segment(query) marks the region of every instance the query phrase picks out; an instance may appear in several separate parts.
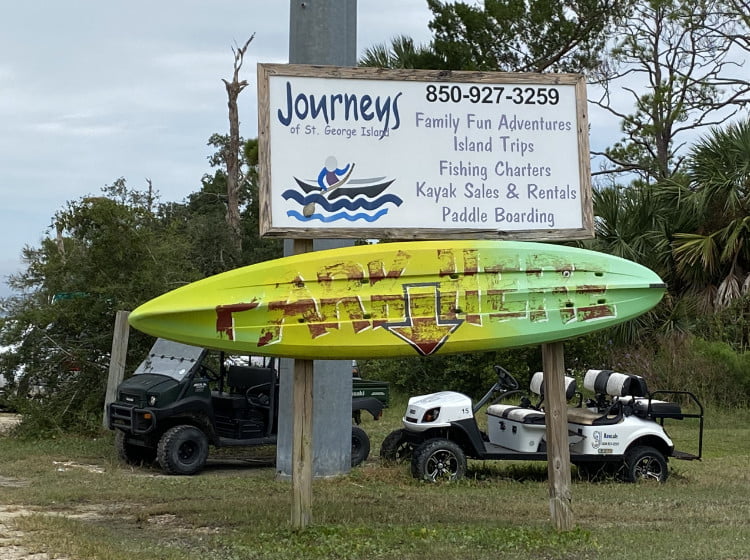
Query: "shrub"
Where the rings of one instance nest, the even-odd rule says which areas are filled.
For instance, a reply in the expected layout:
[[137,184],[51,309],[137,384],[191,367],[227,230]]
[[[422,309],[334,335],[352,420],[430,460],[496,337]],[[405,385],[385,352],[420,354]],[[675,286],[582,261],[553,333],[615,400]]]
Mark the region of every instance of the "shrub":
[[613,368],[624,372],[642,375],[646,380],[651,390],[660,389],[689,390],[706,404],[728,407],[746,407],[750,396],[750,353],[737,353],[728,343],[711,341],[689,336],[670,336],[660,338],[652,345],[619,350],[613,360]]

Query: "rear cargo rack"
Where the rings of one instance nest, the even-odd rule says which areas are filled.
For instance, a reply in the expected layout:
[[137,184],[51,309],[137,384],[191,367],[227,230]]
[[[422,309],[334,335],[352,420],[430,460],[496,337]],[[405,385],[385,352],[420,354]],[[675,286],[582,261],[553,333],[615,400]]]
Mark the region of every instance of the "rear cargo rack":
[[665,418],[699,418],[698,452],[696,456],[685,452],[675,451],[673,455],[675,458],[689,460],[700,460],[702,457],[702,451],[704,424],[704,407],[693,393],[688,391],[668,390],[658,390],[650,393],[649,404],[649,414],[651,414],[652,402],[655,396],[659,395],[687,397],[691,401],[699,408],[699,413],[687,413],[682,411],[672,414],[664,412],[654,415],[654,419],[655,417],[663,427]]

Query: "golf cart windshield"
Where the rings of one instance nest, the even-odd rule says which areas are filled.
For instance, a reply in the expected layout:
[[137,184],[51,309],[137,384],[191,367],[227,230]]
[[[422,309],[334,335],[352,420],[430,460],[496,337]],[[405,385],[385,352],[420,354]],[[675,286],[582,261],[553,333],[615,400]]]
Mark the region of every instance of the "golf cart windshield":
[[166,375],[180,381],[195,367],[199,364],[206,353],[205,349],[162,339],[157,339],[145,360],[139,365],[134,374],[155,374]]

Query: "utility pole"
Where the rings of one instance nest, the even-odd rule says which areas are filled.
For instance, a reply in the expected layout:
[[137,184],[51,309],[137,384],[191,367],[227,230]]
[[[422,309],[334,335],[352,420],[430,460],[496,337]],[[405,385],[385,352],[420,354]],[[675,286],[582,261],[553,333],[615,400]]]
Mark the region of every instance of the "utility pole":
[[[291,475],[293,489],[292,528],[302,530],[312,522],[312,476],[332,476],[349,473],[351,458],[351,415],[352,381],[351,362],[338,360],[286,360],[281,360],[280,410],[291,410],[291,416],[279,414],[277,457],[277,476],[284,477]],[[309,64],[343,66],[356,66],[357,0],[290,0],[290,27],[289,60],[290,64]],[[295,239],[285,241],[285,255],[295,254],[353,244],[348,240]]]

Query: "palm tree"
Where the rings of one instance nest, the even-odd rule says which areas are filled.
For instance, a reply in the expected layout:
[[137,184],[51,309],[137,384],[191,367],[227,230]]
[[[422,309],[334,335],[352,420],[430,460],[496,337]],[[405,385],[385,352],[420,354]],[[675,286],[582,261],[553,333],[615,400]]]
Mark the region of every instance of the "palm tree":
[[689,156],[688,169],[693,206],[698,213],[699,225],[695,230],[675,235],[673,250],[678,275],[700,295],[706,309],[722,309],[750,292],[750,120],[745,120],[713,131],[694,146]]
[[675,274],[675,264],[672,256],[671,241],[675,232],[690,228],[692,214],[681,201],[685,195],[685,186],[675,179],[669,183],[650,185],[637,183],[626,187],[617,185],[597,188],[593,193],[593,202],[595,218],[595,239],[584,244],[589,248],[637,262],[655,271],[667,284],[669,291],[662,302],[655,310],[611,330],[610,336],[617,341],[630,344],[647,339],[657,333],[683,332],[689,329],[690,301],[680,297],[681,285]]
[[429,45],[415,45],[413,39],[403,35],[392,38],[390,46],[384,43],[367,48],[359,62],[359,66],[364,66],[395,69],[446,69],[445,62]]

